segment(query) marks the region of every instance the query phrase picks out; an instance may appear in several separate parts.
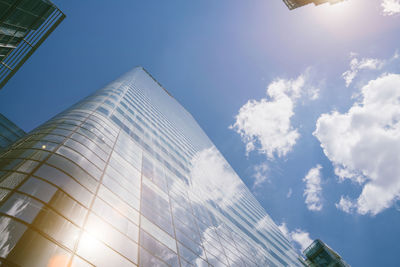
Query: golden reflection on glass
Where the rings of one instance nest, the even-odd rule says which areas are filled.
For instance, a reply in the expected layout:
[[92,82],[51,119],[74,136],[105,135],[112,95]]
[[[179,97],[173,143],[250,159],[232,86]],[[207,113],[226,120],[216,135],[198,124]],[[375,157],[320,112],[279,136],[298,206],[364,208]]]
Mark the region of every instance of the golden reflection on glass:
[[67,266],[69,261],[69,257],[65,255],[61,254],[57,255],[53,255],[55,256],[51,257],[48,263],[47,267],[60,267]]

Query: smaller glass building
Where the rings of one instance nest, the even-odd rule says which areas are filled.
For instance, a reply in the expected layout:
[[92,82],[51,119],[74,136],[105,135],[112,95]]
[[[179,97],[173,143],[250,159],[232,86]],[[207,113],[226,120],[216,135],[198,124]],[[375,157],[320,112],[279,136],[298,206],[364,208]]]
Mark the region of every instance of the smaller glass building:
[[26,133],[15,124],[11,121],[1,114],[0,115],[0,151],[13,143],[18,139],[26,134]]
[[0,0],[0,90],[7,82],[41,44],[59,24],[65,17],[65,16],[54,4],[47,0]]
[[338,254],[323,242],[317,238],[309,247],[304,250],[304,254],[307,258],[305,263],[310,267],[350,267]]
[[324,3],[328,3],[332,4],[343,1],[344,0],[283,0],[283,1],[287,6],[290,10],[295,9],[302,6],[313,3],[316,5],[319,5]]

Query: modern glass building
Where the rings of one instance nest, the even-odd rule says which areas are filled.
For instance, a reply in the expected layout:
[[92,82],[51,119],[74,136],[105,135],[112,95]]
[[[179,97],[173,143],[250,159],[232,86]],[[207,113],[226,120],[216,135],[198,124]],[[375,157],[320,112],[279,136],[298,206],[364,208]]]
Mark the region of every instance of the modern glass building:
[[140,66],[129,72],[107,86],[51,119],[25,136],[0,155],[0,260],[3,264],[13,266],[219,266],[303,266],[294,250],[275,224],[187,111]]
[[61,22],[66,16],[53,4],[47,0],[0,0],[0,90],[32,54]]
[[0,151],[4,149],[26,134],[26,133],[15,124],[4,116],[4,115],[0,114]]
[[338,254],[323,242],[317,238],[309,247],[304,250],[304,253],[306,257],[306,264],[310,267],[350,267]]
[[283,0],[283,1],[287,6],[290,10],[295,9],[302,6],[313,3],[316,5],[321,5],[319,4],[328,3],[332,4],[344,1],[342,0]]

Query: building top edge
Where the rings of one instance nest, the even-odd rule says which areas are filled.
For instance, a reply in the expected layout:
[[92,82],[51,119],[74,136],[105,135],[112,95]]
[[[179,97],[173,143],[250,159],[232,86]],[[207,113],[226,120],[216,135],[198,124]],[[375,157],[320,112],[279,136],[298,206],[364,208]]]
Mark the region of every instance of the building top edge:
[[145,72],[160,86],[170,97],[174,98],[172,94],[166,89],[164,89],[166,88],[159,83],[161,82],[159,82],[152,76],[150,72],[145,69],[144,67],[140,66],[139,66],[136,68],[140,68]]

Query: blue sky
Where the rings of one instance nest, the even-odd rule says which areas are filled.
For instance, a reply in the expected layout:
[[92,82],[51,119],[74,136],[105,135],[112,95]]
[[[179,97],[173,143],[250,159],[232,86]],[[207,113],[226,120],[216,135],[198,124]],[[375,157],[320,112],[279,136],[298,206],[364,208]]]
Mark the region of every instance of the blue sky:
[[28,131],[137,65],[144,66],[194,117],[271,216],[299,249],[309,239],[319,238],[338,251],[351,266],[398,266],[400,207],[400,155],[399,96],[400,3],[395,0],[350,0],[335,5],[307,6],[290,12],[281,0],[265,1],[222,0],[218,1],[195,1],[72,0],[55,2],[67,15],[66,19],[0,92],[0,112]]

